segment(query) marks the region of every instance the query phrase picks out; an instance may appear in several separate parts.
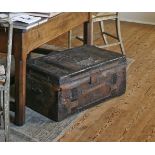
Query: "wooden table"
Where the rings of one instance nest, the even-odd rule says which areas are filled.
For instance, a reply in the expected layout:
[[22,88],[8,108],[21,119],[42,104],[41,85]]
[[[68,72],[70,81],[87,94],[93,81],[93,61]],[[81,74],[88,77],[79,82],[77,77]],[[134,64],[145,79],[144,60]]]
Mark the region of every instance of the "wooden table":
[[[15,124],[20,126],[24,124],[25,120],[25,108],[26,100],[25,102],[26,96],[26,62],[28,54],[33,50],[44,44],[57,37],[64,33],[81,24],[84,23],[84,40],[85,44],[90,44],[91,42],[89,30],[91,30],[88,25],[91,15],[91,13],[85,12],[83,13],[62,13],[54,17],[49,19],[47,22],[30,29],[28,31],[24,31],[15,29],[14,31],[13,42],[13,52],[15,59]],[[4,30],[0,29],[0,36],[3,36],[1,40],[0,41],[0,51],[6,51],[6,36],[7,36]]]

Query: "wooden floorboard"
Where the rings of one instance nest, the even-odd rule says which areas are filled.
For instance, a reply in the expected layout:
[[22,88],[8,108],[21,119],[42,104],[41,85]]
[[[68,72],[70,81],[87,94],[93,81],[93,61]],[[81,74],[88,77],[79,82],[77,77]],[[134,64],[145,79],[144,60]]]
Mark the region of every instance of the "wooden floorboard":
[[[86,113],[77,120],[74,124],[64,135],[59,141],[155,141],[155,26],[123,22],[121,25],[122,27],[122,33],[127,56],[135,60],[131,66],[128,71],[127,80],[127,90],[125,95],[121,96],[105,102],[101,104],[86,111]],[[67,37],[63,36],[53,41],[54,44],[66,46],[67,41]],[[77,41],[73,41],[73,45],[77,47],[81,43]],[[80,27],[74,30],[74,33],[78,33],[82,31]],[[95,40],[98,43],[102,43],[100,38]],[[110,31],[112,26],[113,25],[109,24],[111,26],[106,26]],[[96,24],[95,28],[95,32],[99,32]]]

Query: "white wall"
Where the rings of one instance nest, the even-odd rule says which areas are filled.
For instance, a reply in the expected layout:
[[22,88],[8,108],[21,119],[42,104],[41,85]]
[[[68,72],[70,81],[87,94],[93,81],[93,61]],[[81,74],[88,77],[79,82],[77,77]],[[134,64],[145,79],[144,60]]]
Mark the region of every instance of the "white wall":
[[121,12],[120,15],[120,19],[123,21],[135,22],[140,23],[147,24],[151,24],[155,25],[155,12]]

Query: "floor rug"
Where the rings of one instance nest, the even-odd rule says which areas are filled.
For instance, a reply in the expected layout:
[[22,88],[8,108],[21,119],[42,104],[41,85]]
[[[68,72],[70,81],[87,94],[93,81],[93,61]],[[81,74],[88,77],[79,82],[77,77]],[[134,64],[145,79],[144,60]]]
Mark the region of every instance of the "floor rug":
[[[34,111],[29,108],[26,108],[26,120],[25,124],[21,127],[16,126],[12,123],[11,122],[10,129],[10,141],[15,142],[50,142],[57,141],[73,124],[77,119],[85,113],[86,112],[80,112],[82,113],[75,114],[60,122],[55,122]],[[134,60],[129,58],[127,60],[128,65],[127,70],[130,66],[134,61]],[[0,141],[4,141],[3,131],[1,129],[0,132]],[[13,117],[13,112],[12,115]]]

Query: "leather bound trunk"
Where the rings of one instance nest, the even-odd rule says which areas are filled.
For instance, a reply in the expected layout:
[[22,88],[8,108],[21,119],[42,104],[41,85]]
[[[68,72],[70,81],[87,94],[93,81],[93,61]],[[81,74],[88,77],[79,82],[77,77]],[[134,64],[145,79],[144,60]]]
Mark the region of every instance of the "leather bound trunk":
[[40,58],[33,59],[28,61],[27,66],[27,106],[40,113],[56,121],[61,121],[69,115],[87,108],[101,102],[102,101],[109,98],[122,95],[126,89],[126,57],[118,53],[101,49],[94,46],[85,45],[80,47],[75,48],[66,50],[61,52],[52,52],[49,54]]

